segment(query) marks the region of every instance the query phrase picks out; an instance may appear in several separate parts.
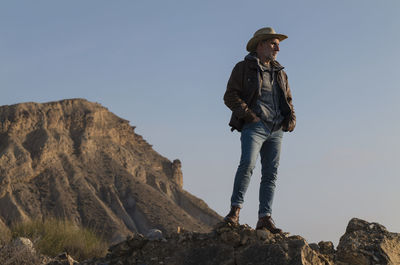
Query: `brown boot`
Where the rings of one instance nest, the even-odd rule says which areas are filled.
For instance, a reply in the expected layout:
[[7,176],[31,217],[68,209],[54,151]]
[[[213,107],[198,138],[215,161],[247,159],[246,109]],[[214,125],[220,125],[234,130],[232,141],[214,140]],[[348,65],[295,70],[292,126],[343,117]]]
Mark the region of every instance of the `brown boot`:
[[282,233],[282,230],[276,227],[273,220],[272,220],[271,216],[265,216],[260,218],[259,219],[257,223],[256,228],[257,229],[264,229],[264,228],[268,230],[273,234]]
[[239,224],[239,217],[240,207],[236,206],[231,206],[231,209],[227,216],[224,219],[225,222],[231,223],[237,225]]

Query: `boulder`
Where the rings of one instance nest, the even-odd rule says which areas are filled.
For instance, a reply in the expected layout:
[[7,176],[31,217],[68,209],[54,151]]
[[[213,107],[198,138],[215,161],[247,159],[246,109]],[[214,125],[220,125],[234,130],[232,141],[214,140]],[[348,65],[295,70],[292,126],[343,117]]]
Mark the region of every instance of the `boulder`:
[[158,229],[150,229],[146,235],[146,237],[150,240],[162,240],[164,239],[162,231]]
[[30,239],[21,237],[15,239],[4,246],[0,250],[0,265],[32,265],[41,264],[41,259],[35,249],[33,244]]
[[384,226],[377,223],[370,223],[361,219],[353,218],[350,221],[347,227],[346,232],[340,239],[337,249],[336,258],[338,264],[359,265],[390,264],[400,264],[400,234],[396,233],[388,232]]

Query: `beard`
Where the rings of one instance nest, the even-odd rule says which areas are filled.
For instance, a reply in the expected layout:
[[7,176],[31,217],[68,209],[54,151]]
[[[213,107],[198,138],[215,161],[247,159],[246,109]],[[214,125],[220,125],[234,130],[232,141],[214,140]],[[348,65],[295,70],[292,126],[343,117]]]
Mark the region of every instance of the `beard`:
[[267,58],[272,61],[275,61],[277,57],[277,53],[273,54],[270,54]]

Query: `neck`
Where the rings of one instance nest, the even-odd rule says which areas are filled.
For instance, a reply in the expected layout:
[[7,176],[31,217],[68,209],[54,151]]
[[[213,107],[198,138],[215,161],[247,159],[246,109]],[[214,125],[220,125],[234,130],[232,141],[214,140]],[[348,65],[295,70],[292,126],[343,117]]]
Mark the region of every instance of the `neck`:
[[271,59],[264,56],[259,56],[258,54],[256,55],[260,62],[261,63],[265,65],[265,66],[269,66],[271,62]]

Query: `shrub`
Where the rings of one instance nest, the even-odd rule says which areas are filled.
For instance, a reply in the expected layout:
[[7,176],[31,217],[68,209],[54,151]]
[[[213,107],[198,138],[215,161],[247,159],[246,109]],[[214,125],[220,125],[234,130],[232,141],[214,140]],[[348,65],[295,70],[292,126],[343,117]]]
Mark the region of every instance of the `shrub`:
[[20,237],[26,237],[32,240],[37,250],[42,254],[53,257],[63,252],[66,252],[77,260],[83,260],[97,257],[101,257],[105,255],[109,244],[100,236],[90,229],[78,226],[69,221],[54,219],[47,219],[45,220],[35,220],[19,223],[12,226],[11,230],[13,238]]

